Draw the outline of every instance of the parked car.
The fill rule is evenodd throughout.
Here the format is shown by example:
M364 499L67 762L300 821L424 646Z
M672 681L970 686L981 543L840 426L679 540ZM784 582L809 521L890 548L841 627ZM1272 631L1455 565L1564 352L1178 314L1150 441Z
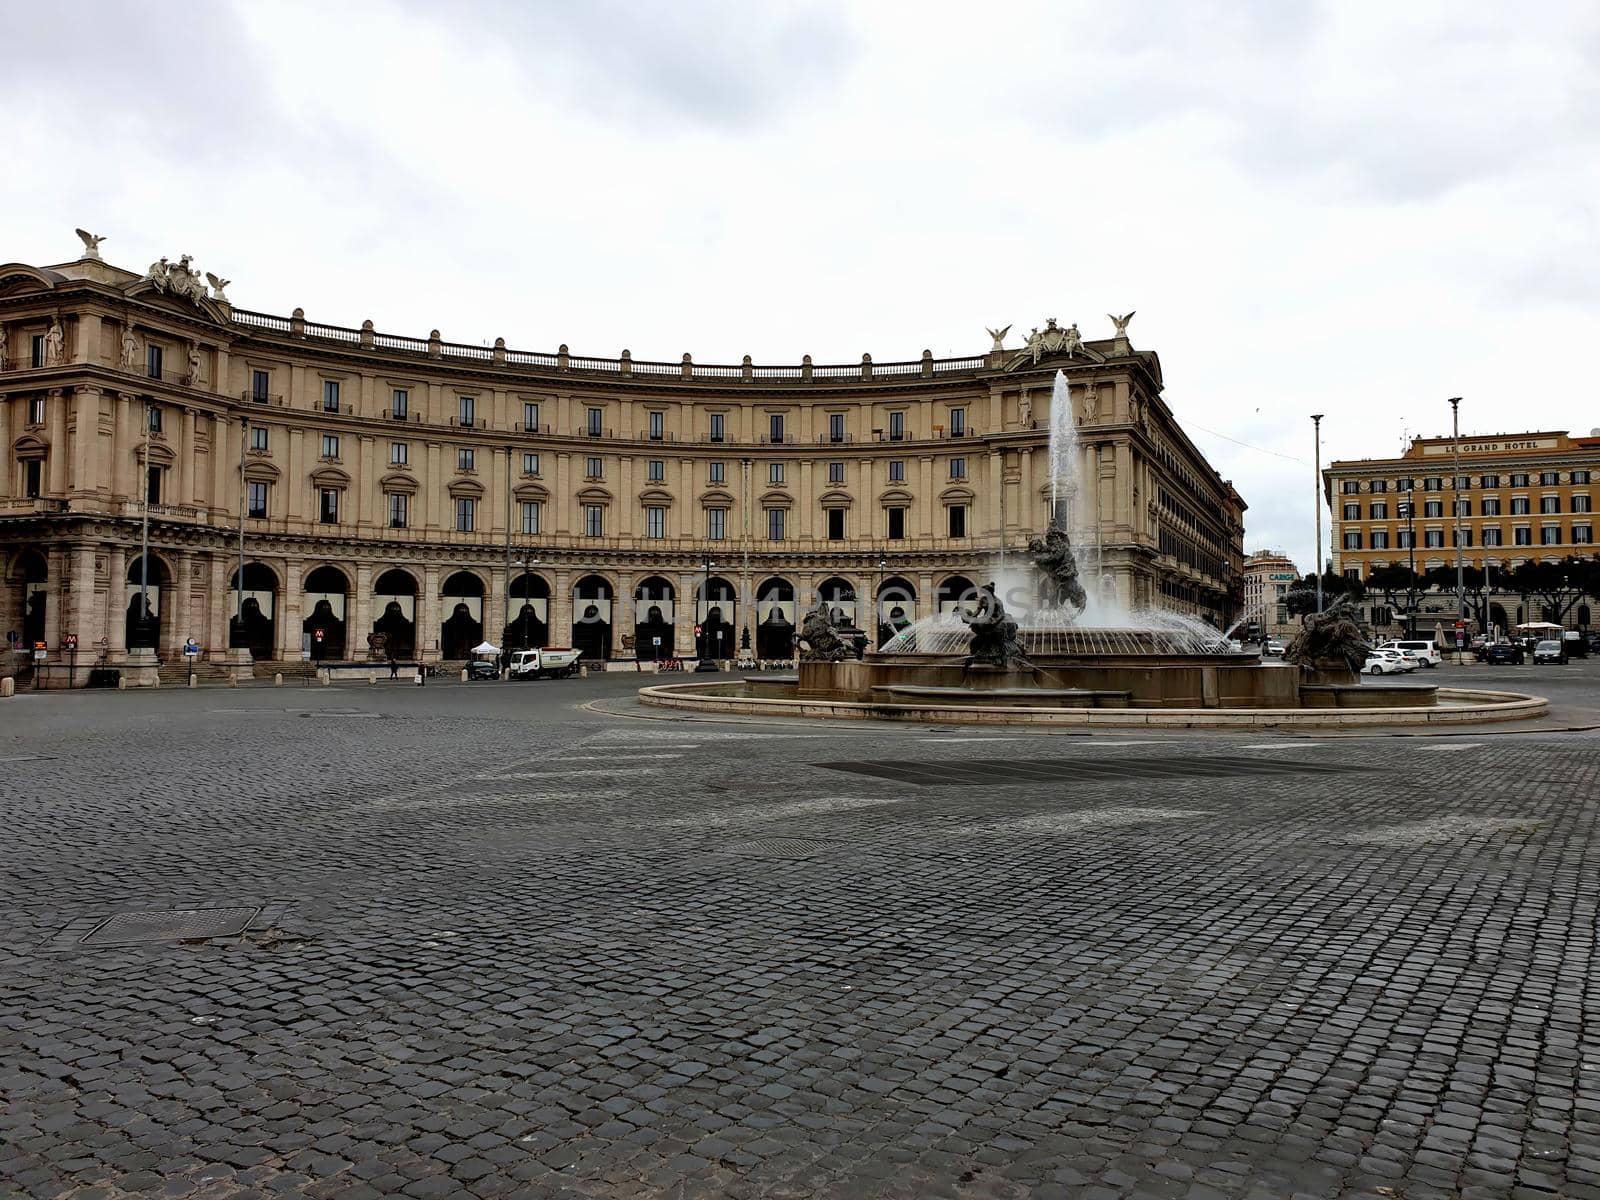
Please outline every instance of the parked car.
M1393 650L1409 652L1424 666L1435 667L1441 663L1442 655L1434 642L1425 640L1391 640L1382 643L1376 648L1380 650Z
M1483 653L1483 662L1495 665L1515 664L1520 665L1526 662L1526 656L1523 646L1517 642L1499 642L1487 646Z
M545 647L540 649L520 650L513 654L509 670L512 679L535 679L549 677L571 677L577 673L581 651L569 648Z
M474 659L467 666L468 680L493 680L499 678L500 672L498 663L492 660Z
M1534 652L1534 664L1556 664L1565 665L1569 658L1562 640L1541 640L1536 646Z
M1286 650L1286 646L1283 640L1275 637L1269 637L1266 641L1263 648L1263 656L1282 657Z
M1562 639L1564 647L1569 658L1587 658L1590 653L1590 644L1586 637L1579 631L1566 631Z
M1362 668L1363 673L1375 675L1408 673L1417 669L1417 660L1403 655L1395 651L1375 650L1369 654Z
M1590 653L1600 655L1600 630L1593 630L1584 633L1584 639L1587 643L1588 649Z

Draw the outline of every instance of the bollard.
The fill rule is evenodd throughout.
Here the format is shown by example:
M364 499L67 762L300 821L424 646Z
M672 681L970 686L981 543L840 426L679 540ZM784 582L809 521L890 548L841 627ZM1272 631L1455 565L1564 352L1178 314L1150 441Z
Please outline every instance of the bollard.
M319 675L319 683L324 687L330 686L332 677L326 674Z
M414 682L416 686L424 686L424 677L422 669L419 667L414 677Z
M237 679L231 672L228 677L227 682L229 687L237 687L238 683Z
M194 689L197 685L197 678L192 672L188 676L188 681L187 686Z
M126 690L127 686L127 679L119 674L117 685L118 690Z
M278 687L283 687L283 676L281 672L273 674L273 686Z
M468 669L463 668L460 674L460 678L461 682L468 682Z
M8 698L14 696L15 692L15 682L13 677L8 676L0 680L0 698Z

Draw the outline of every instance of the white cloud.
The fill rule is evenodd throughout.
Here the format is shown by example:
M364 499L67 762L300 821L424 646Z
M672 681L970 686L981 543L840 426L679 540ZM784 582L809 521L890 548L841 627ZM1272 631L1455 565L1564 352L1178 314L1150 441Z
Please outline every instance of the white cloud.
M1104 333L1106 312L1136 308L1135 344L1159 350L1178 419L1250 504L1247 541L1311 559L1310 411L1326 412L1324 458L1393 453L1403 432L1444 432L1457 393L1467 431L1600 425L1578 354L1596 328L1600 10L1573 1L1524 10L1461 3L1023 4L994 15L966 6L923 4L554 3L185 5L151 1L17 10L1 92L15 172L6 199L7 257L46 263L75 253L74 224L110 234L107 256L133 266L182 250L232 278L238 304L384 329L597 353L707 361L890 358L984 349L986 324L1036 325L1049 315Z

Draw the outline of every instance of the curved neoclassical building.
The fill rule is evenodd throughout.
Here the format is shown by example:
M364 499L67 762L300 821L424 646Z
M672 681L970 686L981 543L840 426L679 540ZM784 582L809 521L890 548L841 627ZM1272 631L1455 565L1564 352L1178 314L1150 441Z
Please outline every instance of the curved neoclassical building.
M950 606L1004 555L1019 555L1047 520L1046 428L1054 371L1068 373L1105 563L1122 598L1227 622L1238 600L1244 503L1185 437L1163 400L1159 358L1120 335L1083 342L1051 322L1024 347L950 359L779 366L664 363L537 352L398 336L237 309L183 260L138 273L104 263L92 249L85 259L48 267L0 265L0 429L8 455L0 485L0 622L24 648L43 642L52 666L75 640L79 667L123 661L131 645L152 642L169 662L192 640L202 660L223 658L233 636L259 661L366 657L375 631L405 658L459 660L474 643L580 645L590 659L787 657L792 624L822 594L871 632ZM137 622L142 585L154 621Z

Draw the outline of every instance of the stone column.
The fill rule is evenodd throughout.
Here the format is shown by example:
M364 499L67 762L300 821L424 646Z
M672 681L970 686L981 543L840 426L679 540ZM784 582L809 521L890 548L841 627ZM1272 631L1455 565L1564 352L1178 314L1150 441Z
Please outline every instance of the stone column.
M359 660L367 655L367 636L371 633L374 619L372 614L374 569L371 563L360 562L356 565L353 601L346 615L346 653L351 660Z
M937 496L934 488L933 465L933 457L924 454L919 460L919 493L917 507L918 512L916 526L916 535L927 539L933 535L933 511L937 504ZM912 531L908 528L906 532L910 536Z
M680 572L677 578L677 593L675 603L673 635L673 657L684 658L693 656L695 651L693 628L698 619L696 602L698 594L696 590L703 578L688 572Z
M919 618L936 614L937 598L935 592L934 576L929 572L924 571L917 576L918 593L915 616Z
M69 579L70 591L63 597L65 613L59 634L49 639L51 659L65 665L75 665L68 686L77 686L86 680L88 667L95 659L94 644L98 622L96 583L96 547L92 544L74 546L62 556L71 573ZM79 647L76 654L59 649L60 634L72 633L78 637Z
M65 629L63 622L66 607L71 598L71 559L66 548L52 545L46 550L47 570L47 587L45 637L49 662L56 662L61 634Z
M192 476L195 464L194 439L196 413L193 408L184 407L181 411L178 439L173 466L171 472L170 503L182 505L192 504L196 489Z
M208 589L205 632L201 639L211 662L225 662L228 648L230 621L234 613L228 599L232 573L238 569L236 560L230 563L227 551L211 550L207 564L208 572Z
M74 402L72 449L71 492L73 496L87 496L104 489L104 482L97 474L95 467L95 454L99 439L98 435L101 393L97 388L81 388L74 394Z
M549 606L550 614L548 625L551 642L556 645L570 646L572 642L573 608L572 595L573 580L571 569L559 567L553 571L552 594Z
M133 493L133 480L135 472L135 450L142 432L137 426L139 408L133 404L134 397L128 393L118 392L115 398L112 470L112 490L115 501L136 499Z
M511 578L507 576L503 556L488 567L489 584L481 619L484 639L494 644L503 646L504 629L507 621L507 597L512 579L521 571L520 563L512 563Z
M176 577L173 581L173 603L171 609L172 620L165 624L169 654L180 655L186 638L193 636L198 643L203 635L203 623L198 619L194 579L195 557L193 551L185 549L178 552L175 557Z
M111 546L108 552L108 584L106 596L106 623L107 655L113 657L126 653L126 635L125 616L127 603L126 584L127 563L125 549L120 546Z
M612 607L612 636L614 657L623 657L622 636L634 637L636 621L636 606L633 587L627 582L625 574L619 570L615 572L615 596ZM635 644L634 657L639 657L639 649Z
M441 613L441 602L440 591L442 580L439 566L432 564L424 566L421 594L418 598L416 625L417 656L419 660L430 658L437 660L440 645Z
M304 605L302 579L304 572L304 560L297 557L285 560L278 566L283 588L276 604L275 655L276 659L299 662L303 635Z
M47 439L53 449L46 462L45 479L45 492L52 496L65 496L68 490L68 470L70 463L68 449L66 406L63 389L49 389L46 411ZM53 642L51 648L52 654L55 648Z

